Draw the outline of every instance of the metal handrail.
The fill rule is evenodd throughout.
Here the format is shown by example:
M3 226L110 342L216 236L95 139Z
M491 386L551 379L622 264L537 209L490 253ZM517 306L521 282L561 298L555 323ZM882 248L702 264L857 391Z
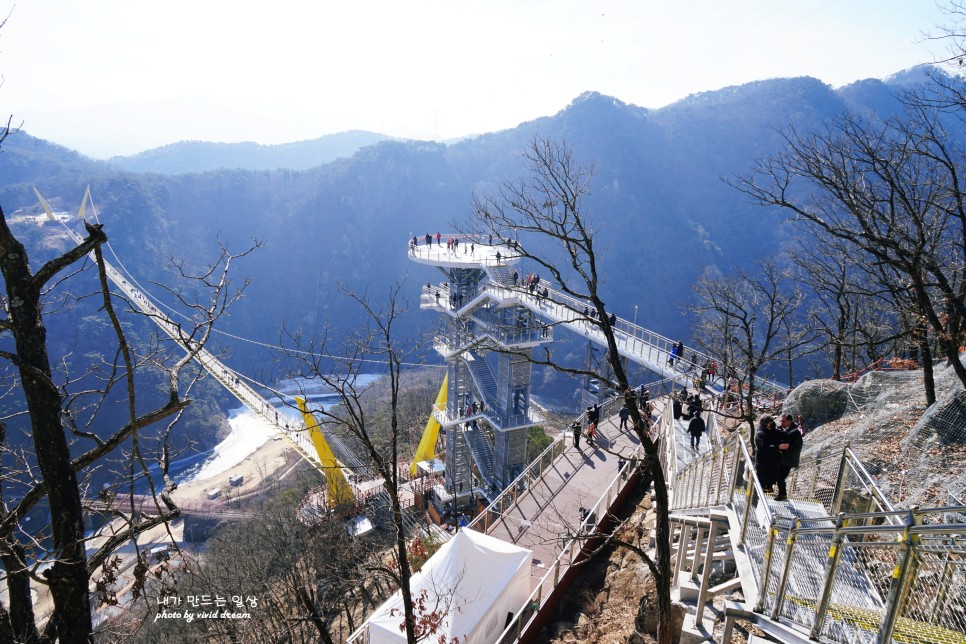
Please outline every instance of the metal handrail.
M510 641L503 639L515 633L514 641L519 638L523 631L538 613L544 602L559 582L561 564L565 559L565 554L569 559L567 566L573 566L582 549L575 546L583 543L596 532L596 525L589 525L592 516L599 524L609 512L610 501L620 495L620 490L630 481L631 477L626 469L618 471L582 521L576 533L568 541L555 560L553 565L548 567L547 571L538 581L536 587L523 603L521 609L515 612L513 618L496 640L497 642ZM521 618L524 614L527 607L535 604L538 609L528 616L527 622L523 623ZM553 573L553 583L545 597L543 593L543 585ZM639 462L642 448L638 445L630 459Z
M872 493L881 506L888 512L895 511L893 504L888 499L852 449L847 445L845 449L845 454L852 466L859 474L864 484Z

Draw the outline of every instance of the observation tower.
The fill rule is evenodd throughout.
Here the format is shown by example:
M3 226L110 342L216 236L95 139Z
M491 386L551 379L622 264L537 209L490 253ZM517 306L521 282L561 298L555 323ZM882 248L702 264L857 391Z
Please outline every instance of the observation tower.
M553 327L544 323L514 295L528 293L519 274L515 283L513 278L519 257L509 243L464 235L426 236L409 240L409 256L412 261L438 268L445 278L439 283L427 283L422 288L419 308L437 311L441 316L440 329L434 337L434 347L447 364L448 388L445 405L433 408L434 417L446 431L445 478L447 491L458 497L482 487L490 498L508 486L527 464L527 429L543 421L530 410L531 352L535 346L553 342Z

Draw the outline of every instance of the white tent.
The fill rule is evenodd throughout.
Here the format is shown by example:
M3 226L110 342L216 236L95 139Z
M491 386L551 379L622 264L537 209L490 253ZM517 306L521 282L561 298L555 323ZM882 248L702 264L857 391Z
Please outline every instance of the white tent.
M531 551L465 528L437 551L411 579L412 596L424 604L423 615L438 614L443 616L438 630L431 640L435 641L441 634L448 641L458 637L461 644L493 644L504 629L510 615L520 610L530 593ZM368 623L369 644L405 642L405 633L400 627L403 621L401 592L397 592L372 615Z

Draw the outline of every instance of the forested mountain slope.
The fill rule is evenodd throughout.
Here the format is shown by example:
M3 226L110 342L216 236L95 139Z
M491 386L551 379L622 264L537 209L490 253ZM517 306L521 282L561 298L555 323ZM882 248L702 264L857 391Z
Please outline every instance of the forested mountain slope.
M597 93L584 93L556 115L449 145L426 142L385 141L363 148L353 156L299 171L219 170L168 175L121 172L20 132L9 138L0 157L0 200L6 212L34 208L33 184L64 209L74 209L88 183L113 247L129 268L144 279L162 279L164 259L169 256L203 264L218 239L237 249L258 237L265 245L238 267L253 280L248 296L225 324L232 332L273 342L286 329L349 328L353 321L336 292L338 283L379 296L389 277L408 280L414 298L419 284L439 277L408 261L404 242L413 235L449 231L469 212L474 194L496 191L502 182L521 175L523 148L534 135L566 140L583 162L597 164L590 207L596 225L607 305L628 319L639 304L638 322L666 335L687 338L689 325L678 306L689 299L689 286L706 266L747 265L762 254L779 254L790 233L780 215L749 205L746 197L721 180L747 171L754 159L779 149L779 128L807 130L848 109L891 115L898 107L893 91L923 78L914 71L883 81L867 80L836 91L813 78L774 79L698 94L658 110L643 109ZM414 315L402 329L409 334L429 330L434 320L430 314Z

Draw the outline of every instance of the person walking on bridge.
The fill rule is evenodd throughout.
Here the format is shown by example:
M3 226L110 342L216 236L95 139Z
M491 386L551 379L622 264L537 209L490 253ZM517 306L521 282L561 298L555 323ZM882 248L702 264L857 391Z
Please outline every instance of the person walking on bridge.
M627 427L627 423L629 416L629 410L626 403L620 408L619 414L620 421L619 428L624 431Z
M705 422L701 414L699 413L693 415L689 423L688 430L691 437L691 446L693 450L698 451L700 447L700 441L701 437L705 431Z
M668 361L669 366L673 367L675 360L679 358L683 358L684 348L683 341L679 341L671 350Z

